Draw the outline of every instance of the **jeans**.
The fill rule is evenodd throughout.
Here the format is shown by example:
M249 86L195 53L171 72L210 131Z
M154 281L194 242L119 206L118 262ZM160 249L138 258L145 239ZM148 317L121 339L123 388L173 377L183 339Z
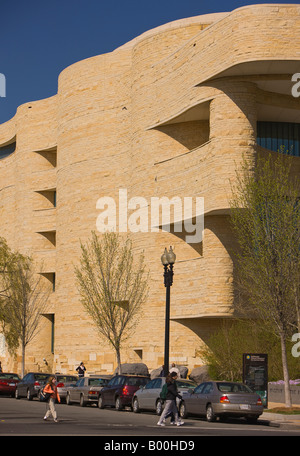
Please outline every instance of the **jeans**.
M57 415L55 407L55 399L51 398L50 399L48 404L48 408L45 415L45 418L48 418L52 413L53 419L57 419Z
M176 400L166 400L165 405L165 407L160 418L159 423L160 424L162 423L165 418L169 413L173 413L175 419L175 423L178 423L178 410L176 404Z

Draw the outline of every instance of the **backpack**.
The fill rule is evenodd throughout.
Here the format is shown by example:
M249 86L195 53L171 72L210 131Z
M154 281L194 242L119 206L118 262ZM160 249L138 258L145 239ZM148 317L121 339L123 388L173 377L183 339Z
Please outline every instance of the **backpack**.
M167 393L168 391L168 387L166 382L163 386L162 390L160 394L160 398L164 400L166 400Z

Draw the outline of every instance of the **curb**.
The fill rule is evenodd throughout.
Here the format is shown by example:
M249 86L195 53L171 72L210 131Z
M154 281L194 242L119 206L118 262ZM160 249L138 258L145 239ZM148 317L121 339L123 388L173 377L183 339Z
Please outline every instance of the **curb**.
M265 421L269 422L269 426L275 427L279 427L289 429L299 430L300 433L300 415L288 415L272 413L264 412L260 417L259 419Z

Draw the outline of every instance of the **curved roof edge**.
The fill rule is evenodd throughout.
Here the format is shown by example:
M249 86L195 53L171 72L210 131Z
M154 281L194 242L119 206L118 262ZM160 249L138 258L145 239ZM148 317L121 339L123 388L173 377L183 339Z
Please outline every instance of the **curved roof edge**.
M202 15L180 19L170 22L164 24L149 30L145 32L115 49L115 51L129 49L135 46L139 42L152 36L169 31L173 29L179 28L186 27L193 24L212 24L217 21L227 16L230 12L220 12L218 13L214 13Z

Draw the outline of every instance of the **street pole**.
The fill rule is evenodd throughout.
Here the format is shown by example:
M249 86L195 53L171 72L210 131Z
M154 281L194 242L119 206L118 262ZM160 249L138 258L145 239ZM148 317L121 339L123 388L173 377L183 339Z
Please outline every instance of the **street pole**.
M170 288L173 283L173 265L175 262L176 256L172 250L171 246L169 252L165 249L165 251L161 258L162 263L164 267L164 284L166 288L166 300L165 323L165 337L164 358L164 376L167 376L169 369L169 350L170 328Z

